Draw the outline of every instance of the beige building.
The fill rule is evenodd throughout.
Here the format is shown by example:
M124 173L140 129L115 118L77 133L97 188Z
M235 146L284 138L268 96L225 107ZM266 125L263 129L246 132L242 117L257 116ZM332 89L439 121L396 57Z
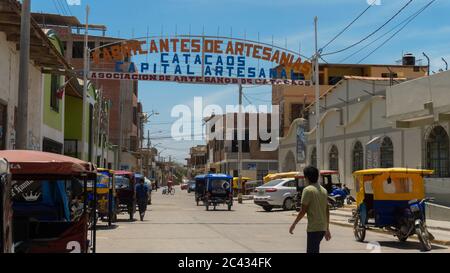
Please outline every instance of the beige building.
M406 138L404 145L408 152L408 160L412 166L420 166L425 168L434 170L435 174L431 177L426 179L426 190L429 195L435 197L437 202L450 206L450 161L449 157L450 153L449 139L450 131L450 70L436 74L407 82L388 88L386 97L387 109L386 114L389 121L397 128L405 132Z
M413 79L427 75L427 66L416 65L415 59L411 54L406 54L403 59L403 65L365 64L320 64L319 69L320 94L322 94L331 88L346 76L376 77L388 79L392 78L400 78ZM280 105L280 136L286 136L293 121L298 118L302 117L307 118L303 113L304 107L313 102L315 95L313 86L300 86L276 85L272 87L272 105ZM310 75L301 75L293 73L296 77L310 79ZM291 75L291 71L287 70L287 75ZM283 69L281 66L277 69Z
M193 178L197 175L206 173L207 172L206 167L208 152L207 154L207 146L205 145L198 145L190 148L189 158L186 158L187 162L188 171L189 173L188 175Z
M16 1L10 0L0 1L0 82L0 149L14 149L15 145L17 120L20 113L18 109L19 71L20 55L20 36L21 14L21 5ZM30 58L28 66L29 71L28 88L28 117L27 148L31 150L42 150L43 146L42 142L43 134L43 114L44 72L51 73L52 71L67 72L69 65L59 53L57 49L48 38L46 33L42 30L37 23L31 20L30 39Z
M450 98L447 94L450 87L449 71L438 74L409 81L399 78L392 80L383 78L347 76L323 95L320 100L321 111L320 126L317 131L314 104L308 107L310 128L307 133L306 163L295 166L300 169L307 164L317 165L322 169L339 170L342 182L353 188L352 173L357 170L371 168L386 167L426 168L435 170L435 176L426 179L426 190L427 196L435 197L437 203L450 206L449 131ZM321 137L320 162L317 163L317 152L315 140L317 134ZM280 156L288 150L286 142L280 150ZM303 120L296 120L293 127L302 124ZM292 139L294 134L290 133L285 139ZM285 156L284 161L289 159Z
M206 121L207 128L211 128L212 133L216 131L214 124L216 120L222 118L223 125L222 128L228 128L234 131L234 140L225 140L226 131L223 131L223 140L213 139L207 142L208 158L207 169L217 173L225 173L237 177L239 168L238 165L238 154L237 125L237 113L227 113L229 114L214 117ZM242 176L260 180L269 173L277 172L278 168L278 151L262 151L261 145L269 142L261 140L259 133L257 135L257 140L249 140L249 125L250 115L258 115L245 113L245 140L242 140ZM227 116L234 115L234 126L227 125ZM268 124L268 129L270 132L270 127L271 115L269 114L267 118ZM208 139L211 139L211 132L206 132L209 136Z

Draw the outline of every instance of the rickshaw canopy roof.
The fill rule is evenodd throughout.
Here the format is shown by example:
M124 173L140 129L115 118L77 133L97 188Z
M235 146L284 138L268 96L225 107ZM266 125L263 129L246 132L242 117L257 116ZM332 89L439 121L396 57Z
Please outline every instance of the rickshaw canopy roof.
M198 179L206 179L210 178L223 179L232 179L233 177L229 175L225 174L202 174L204 175L199 175L195 177L196 181Z
M377 168L373 169L370 169L357 171L353 173L354 176L373 175L378 175L388 173L406 173L415 174L430 175L434 173L434 171L432 170L419 169L399 168Z
M115 176L116 175L124 176L127 175L132 176L136 175L132 172L120 170L118 171L114 171Z
M92 163L86 162L79 159L57 154L37 151L21 150L4 150L0 152L0 158L5 158L10 164L10 170L13 175L47 175L80 176L85 174L96 175L96 169Z

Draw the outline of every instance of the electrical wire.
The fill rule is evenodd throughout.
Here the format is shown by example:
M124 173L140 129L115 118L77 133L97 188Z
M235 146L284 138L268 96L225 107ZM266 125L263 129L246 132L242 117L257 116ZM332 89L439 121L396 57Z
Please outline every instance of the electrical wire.
M67 1L62 0L64 3L67 9L68 13L72 16L73 16L73 14L69 5Z
M53 3L57 13L59 14L63 14L62 13L58 5L56 4L56 0L52 0Z
M374 1L366 8L350 23L342 30L329 41L326 45L321 48L321 52L322 51L333 42L349 28L361 17L372 7L376 0L372 0Z
M382 43L368 54L363 58L357 62L358 64L362 62L387 43L393 38L400 32L411 22L419 15L425 10L434 2L437 0L432 0L418 12L415 16L411 18L397 31Z
M365 41L371 37L383 28L388 24L402 12L405 8L411 4L413 0L410 0L399 10L388 20L375 30L368 35L363 38L357 42L351 45L339 50L327 53L321 54L322 56L326 56L335 54L343 52L356 46L360 44Z
M356 51L350 54L350 55L339 61L339 63L343 63L344 62L355 55L359 53L371 45L378 41L382 38L396 29L401 26L410 19L416 16L426 7L423 7L417 11L403 20L398 24L392 28L390 30L379 36L374 40L369 43Z
M56 0L57 3L61 9L64 16L67 16L67 12L64 6L61 2L61 0Z

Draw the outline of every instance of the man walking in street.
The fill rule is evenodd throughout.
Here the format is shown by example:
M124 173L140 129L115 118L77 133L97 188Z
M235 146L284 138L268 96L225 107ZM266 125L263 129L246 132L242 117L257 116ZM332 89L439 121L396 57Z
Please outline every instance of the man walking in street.
M331 238L331 234L329 230L329 216L328 197L327 190L318 183L319 175L319 170L313 166L309 166L304 169L305 180L309 185L303 190L301 200L301 210L296 219L290 228L289 232L292 234L299 221L307 214L307 218L308 222L307 227L307 253L320 253L320 244L324 237L328 242Z
M147 186L148 185L145 185L144 179L139 179L139 183L136 187L136 197L140 215L140 220L143 221L148 202L149 194L149 190Z

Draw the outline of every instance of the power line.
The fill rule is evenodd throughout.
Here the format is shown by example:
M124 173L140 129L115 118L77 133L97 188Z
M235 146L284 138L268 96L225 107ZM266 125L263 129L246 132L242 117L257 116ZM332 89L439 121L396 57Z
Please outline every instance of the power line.
M339 61L339 63L341 63L345 61L362 51L382 38L404 24L404 23L408 21L412 18L416 16L421 12L422 12L425 7L423 7L411 15L392 28L388 31L378 37L374 40L369 43L358 50L350 54L350 55Z
M63 14L62 13L60 9L56 3L56 0L52 0L53 3L57 13L59 14Z
M366 59L383 46L393 38L400 32L412 21L426 9L434 2L437 0L432 0L418 12L415 16L411 18L397 31L382 43L368 54L363 58L359 61L356 63L360 63Z
M56 0L57 3L61 9L63 13L63 15L67 16L67 12L64 6L61 2L61 0Z
M333 42L349 28L361 17L371 8L376 0L372 0L374 1L366 8L350 23L341 31L329 41L326 45L321 48L321 52L322 51L329 45Z
M73 16L73 14L69 5L68 6L68 2L64 0L62 0L64 3L67 9L68 13L72 16Z
M366 36L362 39L355 43L340 50L335 51L323 54L321 55L324 56L340 53L356 46L360 44L371 37L388 24L404 10L413 0L410 0L399 10L388 20L375 30L368 35Z

